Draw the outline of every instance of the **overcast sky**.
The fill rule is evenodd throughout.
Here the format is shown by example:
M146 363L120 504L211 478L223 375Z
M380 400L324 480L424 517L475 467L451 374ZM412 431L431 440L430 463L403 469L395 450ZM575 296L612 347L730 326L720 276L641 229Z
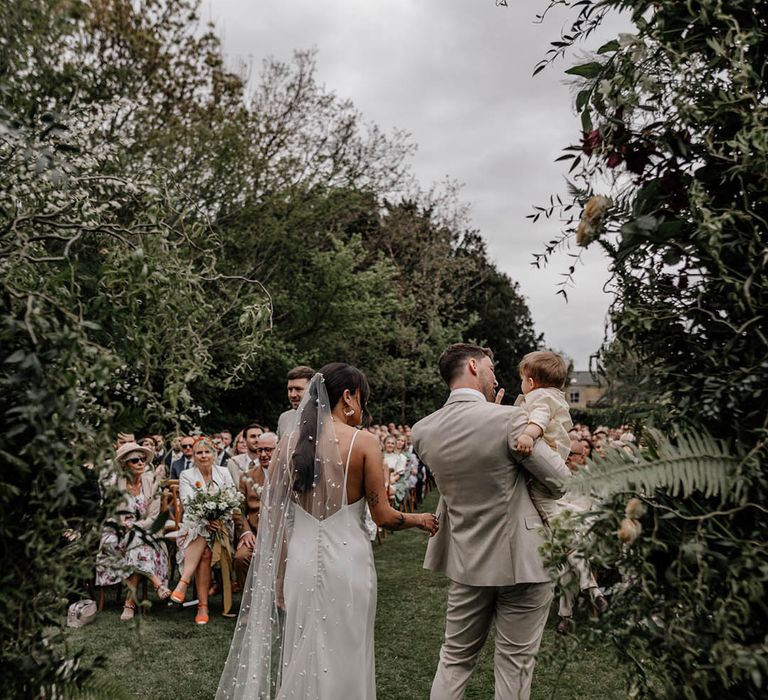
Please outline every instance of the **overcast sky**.
M607 260L596 248L588 250L566 304L556 287L571 260L563 252L544 271L531 267L532 255L558 233L557 223L532 224L525 218L534 204L544 204L551 193L564 191L564 164L554 162L563 147L579 140L579 121L573 110L561 63L532 78L532 71L552 40L556 40L567 16L562 12L537 25L534 17L546 6L546 0L509 0L510 8L496 7L492 0L205 0L203 18L214 22L230 61L251 60L256 71L266 55L289 61L295 49L318 49L318 80L340 96L351 98L367 119L386 129L397 127L409 131L418 147L411 169L424 187L447 176L463 184L462 199L471 206L470 220L488 242L490 255L500 268L518 281L531 309L537 331L544 332L546 344L573 357L577 369L584 369L602 341L606 312L611 298L602 290L607 277ZM598 36L589 48L597 48L602 40Z

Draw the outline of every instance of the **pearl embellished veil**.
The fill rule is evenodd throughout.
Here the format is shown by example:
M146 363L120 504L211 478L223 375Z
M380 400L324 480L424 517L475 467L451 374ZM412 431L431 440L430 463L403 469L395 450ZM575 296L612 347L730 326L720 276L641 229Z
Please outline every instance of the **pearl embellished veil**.
M215 700L270 700L277 697L286 656L282 641L301 637L303 630L287 630L283 599L283 580L294 529L295 509L300 508L318 521L324 521L347 504L344 472L323 377L318 373L312 379L299 406L292 429L282 436L271 461L261 505L257 541L243 593L240 610L228 657L219 684Z

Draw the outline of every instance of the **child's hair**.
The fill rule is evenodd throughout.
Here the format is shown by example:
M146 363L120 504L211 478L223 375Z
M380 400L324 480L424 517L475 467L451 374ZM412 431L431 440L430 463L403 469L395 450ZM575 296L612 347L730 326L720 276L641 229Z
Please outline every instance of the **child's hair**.
M538 386L562 388L567 378L568 368L563 358L554 352L541 350L528 353L522 359L518 367L520 374L531 378Z

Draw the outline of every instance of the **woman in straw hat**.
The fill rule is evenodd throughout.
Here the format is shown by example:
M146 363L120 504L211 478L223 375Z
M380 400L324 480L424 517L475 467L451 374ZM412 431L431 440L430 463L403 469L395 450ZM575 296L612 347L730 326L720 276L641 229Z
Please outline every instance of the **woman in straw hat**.
M168 559L164 543L153 537L149 532L160 511L160 489L153 470L146 470L153 456L153 451L134 442L127 442L117 449L115 460L120 472L116 479L115 487L122 495L115 517L108 522L102 535L96 570L96 586L107 586L125 582L128 588L121 620L128 621L133 618L136 607L135 592L141 575L149 578L159 598L165 601L171 594L167 587Z

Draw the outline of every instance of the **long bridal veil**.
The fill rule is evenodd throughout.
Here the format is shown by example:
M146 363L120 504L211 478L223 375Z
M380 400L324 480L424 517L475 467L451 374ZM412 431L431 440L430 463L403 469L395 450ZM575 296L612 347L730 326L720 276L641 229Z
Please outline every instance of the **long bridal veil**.
M271 700L279 690L286 654L284 640L300 639L306 630L287 630L283 599L283 582L295 519L295 508L300 508L319 521L325 520L346 505L344 470L333 425L328 397L322 375L316 374L310 383L297 412L292 429L281 438L270 464L267 482L262 497L257 540L228 657L219 684L215 700ZM307 611L321 619L324 611Z

